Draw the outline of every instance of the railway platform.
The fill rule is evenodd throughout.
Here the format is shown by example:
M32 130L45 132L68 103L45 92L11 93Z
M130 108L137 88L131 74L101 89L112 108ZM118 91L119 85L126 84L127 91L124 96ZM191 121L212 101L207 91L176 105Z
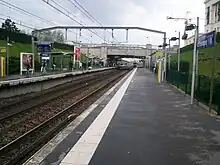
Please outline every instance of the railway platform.
M125 79L121 81L87 109L84 113L78 117L38 152L25 163L25 165L87 165L196 165L220 165L220 119L214 116L209 115L207 112L196 105L190 105L190 99L172 87L168 84L158 84L154 75L144 68L136 69Z
M57 73L44 75L36 74L36 76L25 78L22 77L18 79L0 81L0 99L2 98L6 98L15 96L22 95L34 92L39 92L56 86L59 85L73 81L74 77L76 76L85 74L113 69L115 67L107 67L105 68L100 68L89 70L80 70L69 72L64 72L60 73L60 72Z
M26 84L39 81L44 81L50 79L62 78L63 77L72 75L76 75L86 73L97 71L103 71L101 70L111 69L111 67L107 68L101 68L90 70L80 70L64 72L56 72L44 74L40 73L35 73L34 75L30 75L28 78L26 75L21 76L19 75L12 75L3 79L0 80L0 87L3 86L13 86L19 84Z

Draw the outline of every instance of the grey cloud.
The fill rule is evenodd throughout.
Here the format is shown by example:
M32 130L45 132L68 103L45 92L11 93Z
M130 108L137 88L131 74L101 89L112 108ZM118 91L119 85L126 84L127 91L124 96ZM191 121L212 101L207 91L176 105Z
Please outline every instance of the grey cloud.
M78 0L96 19L104 25L125 25L142 26L147 28L151 28L160 30L167 31L169 35L175 35L174 30L182 30L183 26L183 23L169 22L166 20L166 16L170 15L184 17L187 10L190 10L191 12L204 17L204 4L199 0L186 0L182 1L170 0L109 0ZM75 25L76 23L60 13L54 10L41 0L8 0L8 2L12 3L29 11L54 22L58 24L65 25ZM38 25L38 27L48 27L49 25L36 20L17 12L15 12L11 9L5 8L0 5L1 9L0 14L5 13L11 16L33 25ZM62 5L66 8L72 13L76 15L80 19L84 21L88 25L93 25L94 23L84 16L78 11L66 0L53 0ZM144 38L146 34L138 34L134 32L130 35L135 38L141 42L146 42ZM117 35L120 41L124 41L124 33L119 33L118 31ZM152 35L152 41L157 42L155 41L162 42L153 35ZM90 37L91 33L89 32L84 32L84 34ZM103 35L103 31L100 31L100 35L104 36ZM108 39L110 36L108 33Z
M97 1L91 0L83 0L79 2L100 22L105 25L114 24L118 24L122 23L120 21L121 14L122 16L124 11L125 13L125 10L120 6L120 2L119 4L115 3L117 1L107 0L95 0Z

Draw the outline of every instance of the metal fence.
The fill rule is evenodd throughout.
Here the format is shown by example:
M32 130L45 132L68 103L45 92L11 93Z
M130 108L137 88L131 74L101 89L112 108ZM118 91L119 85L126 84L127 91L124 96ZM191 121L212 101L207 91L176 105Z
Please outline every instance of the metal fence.
M220 113L220 77L215 77L214 82L213 98L211 106L209 103L210 97L210 91L211 77L206 76L202 75L198 75L195 87L195 96L194 96L196 100L205 104L216 111L219 115ZM186 72L180 72L173 70L168 70L167 75L167 81L169 82L186 93L186 94L190 94L191 92L191 79L192 75Z

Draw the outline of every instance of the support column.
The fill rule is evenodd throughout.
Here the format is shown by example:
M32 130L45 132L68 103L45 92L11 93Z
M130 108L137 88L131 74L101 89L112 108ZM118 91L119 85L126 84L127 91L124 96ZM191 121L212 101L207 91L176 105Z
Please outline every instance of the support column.
M106 43L106 29L104 29L104 43Z
M9 36L7 36L6 43L6 72L7 70L6 74L8 77L9 73L9 44L8 46L9 42Z
M165 55L164 64L164 79L162 80L166 80L167 64L167 57L166 44L166 33L164 33L164 45L163 43L164 51L164 57Z
M35 58L34 59L35 55L35 45L34 36L32 34L32 46L33 60L33 72L32 73L36 72L35 71L35 60L34 62Z
M111 44L112 42L111 51L112 49L112 48L114 40L114 34L113 30L115 29L112 29L112 40Z
M179 43L178 52L178 71L180 71L180 31L179 33L179 40L177 41L179 41L178 45Z
M67 35L68 29L66 27L65 32L65 40L67 43Z
M101 57L103 59L104 65L106 65L108 52L108 48L104 45L102 45L100 49Z
M81 33L82 29L80 29L79 32L79 43L78 48L82 49L81 48L81 35L82 31ZM77 64L78 62L78 68L82 67L81 66L81 56L79 54L79 58ZM82 68L83 70L83 67Z
M128 43L128 29L126 29L126 43Z
M193 104L194 100L195 85L196 71L196 62L197 64L196 60L197 48L198 35L198 31L199 27L197 26L196 25L195 36L194 45L193 58L193 62L192 73L192 77L191 92L191 105ZM197 17L197 24L199 21L199 17Z
M126 29L126 43L128 43L128 29ZM129 48L127 46L127 54L128 56L128 52Z
M197 90L198 80L198 59L199 51L197 48L196 53L196 73L195 77L196 75L195 82L195 87ZM197 28L198 32L197 33L197 38L199 38L199 28ZM199 18L197 21L197 27L199 27Z
M171 44L170 46L171 43L169 38L169 50L168 54L169 58L169 67L168 65L170 71L171 59L171 52L170 54L171 48Z

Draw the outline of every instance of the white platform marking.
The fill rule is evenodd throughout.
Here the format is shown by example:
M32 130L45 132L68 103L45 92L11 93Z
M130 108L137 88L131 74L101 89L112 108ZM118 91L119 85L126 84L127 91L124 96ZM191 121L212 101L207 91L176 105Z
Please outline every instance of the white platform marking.
M110 89L106 92L96 101L87 109L81 114L72 122L63 130L57 135L52 139L43 147L29 159L22 165L38 165L53 151L55 147L65 139L80 123L96 108L105 98L121 84L124 80L128 78L130 73L124 77ZM62 156L59 157L61 161L65 156L65 154L62 158Z
M94 153L104 134L112 118L116 111L118 106L124 95L136 71L136 69L135 69L128 78L118 91L116 93L110 101L85 132L77 142L66 156L62 161L60 165L68 165L66 164L73 165L88 165Z

